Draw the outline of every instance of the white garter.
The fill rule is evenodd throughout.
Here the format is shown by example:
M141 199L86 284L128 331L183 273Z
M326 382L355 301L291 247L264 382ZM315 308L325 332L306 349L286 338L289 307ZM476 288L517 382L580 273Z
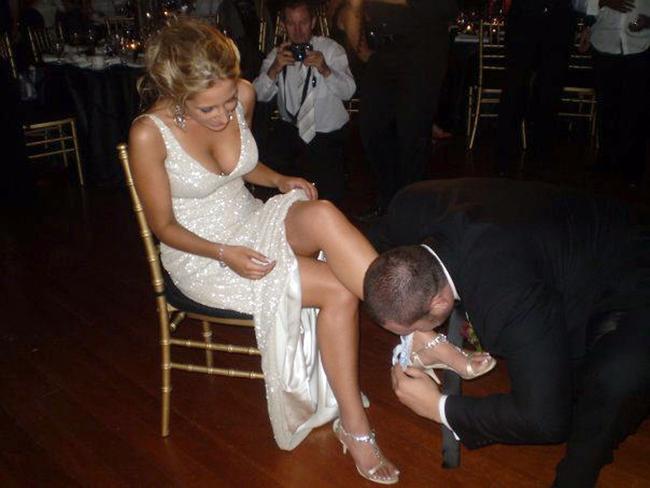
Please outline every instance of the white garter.
M401 341L400 344L396 345L393 350L392 363L393 366L400 364L404 370L405 369L413 364L410 359L412 348L413 337L414 333L404 336L400 337Z

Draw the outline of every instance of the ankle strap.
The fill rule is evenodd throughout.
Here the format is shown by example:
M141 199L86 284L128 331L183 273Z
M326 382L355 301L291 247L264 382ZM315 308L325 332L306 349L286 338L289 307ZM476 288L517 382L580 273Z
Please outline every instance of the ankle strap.
M371 429L368 434L358 435L352 434L346 431L339 419L338 426L342 434L348 437L357 442L367 443L371 444L375 444L376 440L375 431Z
M429 341L424 345L424 349L430 349L436 347L436 346L444 343L448 343L448 339L447 339L446 335L439 333L436 337Z

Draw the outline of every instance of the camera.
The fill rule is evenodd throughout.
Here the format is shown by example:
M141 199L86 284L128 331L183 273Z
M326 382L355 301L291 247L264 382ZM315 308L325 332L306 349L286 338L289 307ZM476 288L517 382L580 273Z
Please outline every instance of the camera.
M313 50L313 46L308 43L292 43L288 48L291 53L296 61L301 62L305 59L309 51Z

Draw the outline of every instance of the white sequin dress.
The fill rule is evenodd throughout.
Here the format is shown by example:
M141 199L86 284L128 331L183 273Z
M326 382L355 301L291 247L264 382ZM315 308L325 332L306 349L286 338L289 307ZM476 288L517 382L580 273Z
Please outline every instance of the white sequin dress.
M276 267L262 280L245 279L211 259L183 252L161 244L161 260L179 290L201 304L253 314L257 343L261 353L269 415L275 439L280 448L290 450L297 446L313 428L330 421L338 415L338 406L326 379L317 348L315 326L316 310L301 308L300 276L296 258L286 239L284 220L288 210L294 202L307 199L301 189L275 196L264 203L254 198L244 185L243 176L254 169L258 160L257 147L245 120L243 109L240 103L236 110L241 141L239 159L234 170L229 175L219 175L209 171L185 151L170 129L155 115L147 115L159 128L166 147L165 167L169 177L175 218L182 226L210 241L249 247L276 261Z

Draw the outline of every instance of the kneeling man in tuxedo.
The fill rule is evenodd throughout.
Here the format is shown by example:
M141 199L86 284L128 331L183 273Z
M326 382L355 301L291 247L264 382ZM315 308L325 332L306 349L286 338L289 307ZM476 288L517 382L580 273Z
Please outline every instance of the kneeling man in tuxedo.
M626 436L633 433L650 411L650 231L634 221L632 213L619 204L536 183L486 179L464 179L422 182L406 188L396 196L372 240L383 253L369 266L364 285L365 304L372 318L383 327L403 337L413 333L411 344L420 344L460 306L467 315L485 350L507 361L511 390L506 394L492 394L480 398L456 395L444 396L425 373L427 349L407 351L421 368L394 366L393 386L399 400L418 414L448 426L469 449L494 443L533 444L567 442L566 454L557 467L554 487L594 487L601 468L612 461L613 451Z

